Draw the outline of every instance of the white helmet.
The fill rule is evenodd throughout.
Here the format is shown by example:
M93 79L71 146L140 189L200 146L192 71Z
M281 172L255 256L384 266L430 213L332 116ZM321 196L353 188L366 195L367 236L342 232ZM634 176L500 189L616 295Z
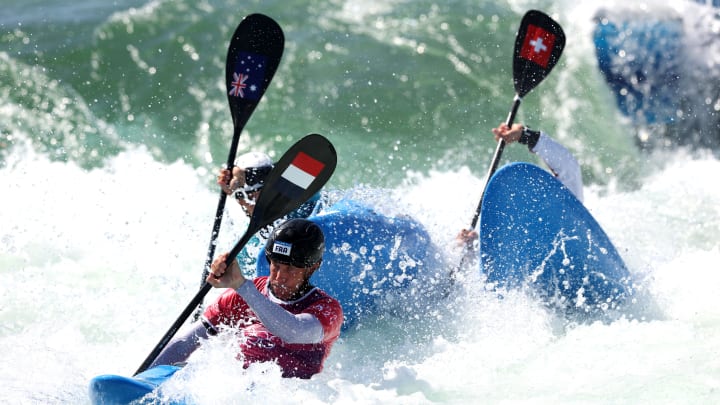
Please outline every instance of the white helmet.
M235 166L244 170L245 180L245 184L242 190L247 193L248 192L255 191L263 187L266 178L274 166L272 159L267 154L260 152L248 152L237 157L235 161Z

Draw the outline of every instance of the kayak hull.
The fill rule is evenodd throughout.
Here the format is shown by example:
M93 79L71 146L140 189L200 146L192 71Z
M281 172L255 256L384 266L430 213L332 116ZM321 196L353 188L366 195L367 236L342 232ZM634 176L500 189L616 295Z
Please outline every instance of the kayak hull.
M479 225L480 243L479 255L481 271L486 275L488 283L498 289L526 288L550 306L568 314L572 313L596 316L621 309L632 293L632 281L626 265L607 235L583 204L551 174L537 166L525 163L513 163L498 170L489 182L483 201Z
M97 405L125 405L141 399L154 391L164 382L175 374L181 367L166 365L161 365L149 369L133 377L125 377L117 375L103 375L93 378L89 385L89 396L92 404ZM148 398L147 403L154 402Z

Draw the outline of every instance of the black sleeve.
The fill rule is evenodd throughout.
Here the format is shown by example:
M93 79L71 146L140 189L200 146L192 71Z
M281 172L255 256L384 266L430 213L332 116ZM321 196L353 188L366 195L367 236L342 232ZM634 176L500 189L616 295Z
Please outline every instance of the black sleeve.
M540 137L540 131L536 131L532 130L527 127L523 127L523 130L518 142L522 144L527 145L529 150L532 151L536 145Z

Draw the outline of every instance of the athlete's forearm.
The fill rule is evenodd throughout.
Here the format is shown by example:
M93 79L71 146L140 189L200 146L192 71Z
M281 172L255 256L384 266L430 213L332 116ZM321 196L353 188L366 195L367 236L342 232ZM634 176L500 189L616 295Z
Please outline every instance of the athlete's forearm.
M540 137L532 152L538 154L562 183L581 201L583 200L583 186L581 170L579 164L571 152L562 145L555 141L542 131Z
M188 332L173 339L153 362L150 367L158 365L171 365L175 363L186 361L189 356L200 346L200 339L205 339L208 337L206 328L201 322L197 322Z
M321 322L314 316L306 313L300 314L293 314L287 311L278 305L272 302L265 296L260 293L252 282L247 282L236 290L243 298L265 326L271 333L279 337L286 343L296 343L303 344L318 343L322 342L324 333Z

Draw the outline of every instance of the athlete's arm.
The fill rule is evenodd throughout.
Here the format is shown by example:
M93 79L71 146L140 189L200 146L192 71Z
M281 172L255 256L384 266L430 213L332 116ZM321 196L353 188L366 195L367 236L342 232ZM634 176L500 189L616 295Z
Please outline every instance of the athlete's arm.
M252 282L246 282L235 291L243 298L260 320L271 333L280 338L286 343L305 344L319 343L323 341L324 335L324 331L320 320L312 314L305 313L297 314L292 314L273 302L267 297L260 293Z
M150 367L158 365L171 365L175 363L186 361L189 356L200 346L200 339L207 339L208 333L206 325L201 322L197 322L189 331L184 334L174 338L156 358L153 362Z
M539 155L548 166L555 176L582 202L583 200L583 185L580 165L570 151L547 135L546 133L541 131L540 136L536 144L531 151Z

